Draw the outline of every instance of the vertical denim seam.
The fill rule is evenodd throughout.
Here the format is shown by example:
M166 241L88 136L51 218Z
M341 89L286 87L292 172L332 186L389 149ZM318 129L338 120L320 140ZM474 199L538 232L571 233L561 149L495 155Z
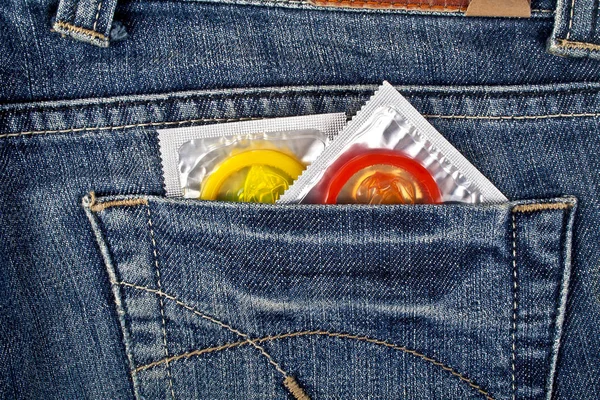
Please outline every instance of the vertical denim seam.
M97 25L101 9L103 2L103 0L101 0L99 3L97 10L96 17L95 15L95 20L93 26L93 30L96 31L97 27Z
M464 375L440 361L427 356L414 350L379 339L370 338L368 336L322 330L309 330L305 331L289 332L283 334L271 335L259 338L253 340L258 343L268 342L280 339L300 337L303 336L322 336L331 338L356 340L382 346L406 353L419 358L436 366L449 373L479 392L488 400L494 400L494 398L485 390L468 377ZM170 362L187 359L193 356L198 356L203 354L238 348L250 344L249 339L217 346L200 349L170 357ZM164 364L167 360L162 359L137 367L136 372L144 371L155 367ZM115 284L127 286L131 284L127 282L116 282ZM149 290L142 287L138 286L136 288L140 290Z
M146 202L146 206L148 218L148 224L150 236L152 244L155 268L157 280L157 289L162 292L161 280L157 250L151 215L150 207L148 202ZM159 301L162 323L163 342L164 348L165 356L169 357L167 340L166 325L163 299L159 295ZM171 370L168 361L165 365L168 378L169 386L171 393L172 399L175 400Z
M554 342L552 348L550 372L547 387L547 400L551 400L555 391L557 369L559 353L561 349L561 345L564 321L566 312L571 275L572 255L572 244L573 230L576 208L576 204L572 204L572 207L563 214L563 220L566 219L563 228L562 246L564 270L558 295L558 306L556 310L556 316L554 319Z
M566 36L566 40L569 41L570 39L571 30L573 25L574 11L575 4L575 0L572 0L571 5L570 15L569 19L569 23Z
M109 249L94 212L93 206L96 205L96 201L95 194L92 192L82 199L82 204L86 215L91 225L92 230L103 259L110 283L114 302L121 330L123 343L130 370L133 393L136 399L140 399L139 387L140 383L138 379L136 365L133 354L133 342L126 318L127 313L125 304L123 300L120 286L113 283L117 276L115 267Z
M511 330L512 330L511 358L512 388L512 400L516 400L516 339L517 323L518 301L518 286L517 263L517 254L516 237L517 233L516 218L514 210L511 214L512 220L512 273L513 283L512 287L513 301L512 326Z
M163 341L165 348L165 353L169 358L166 337L163 297L171 300L202 318L214 323L242 337L263 355L267 360L283 377L283 387L297 400L310 400L310 398L292 375L288 374L272 357L264 348L248 335L214 318L200 312L194 308L163 292L161 287L158 255L149 202L147 197L126 199L103 202L97 202L95 192L90 192L82 201L96 234L97 240L103 251L109 272L110 282L113 288L115 299L120 297L116 292L122 285L137 288L143 288L139 285L119 283L113 265L109 264L108 249L101 236L100 230L95 223L92 213L99 212L111 207L128 207L146 205L149 233L152 242L157 280L157 291L143 286L146 291L158 295L163 325ZM140 397L137 388L137 381L135 377L137 373L132 353L128 353L132 376L134 380L134 389L136 397ZM173 399L175 399L171 372L166 362L167 371L169 378L169 382ZM128 348L130 339L125 330L125 318L121 321L122 329L126 338L126 348ZM120 300L116 300L118 309L120 310ZM123 316L127 313L123 308Z

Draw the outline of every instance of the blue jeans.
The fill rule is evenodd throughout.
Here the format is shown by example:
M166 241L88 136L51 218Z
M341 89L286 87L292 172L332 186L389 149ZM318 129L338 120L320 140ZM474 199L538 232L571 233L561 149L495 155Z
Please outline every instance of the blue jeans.
M471 398L514 399L595 399L600 391L600 73L596 4L587 0L568 1L534 0L532 19L465 18L460 14L402 10L374 11L320 8L298 0L209 1L11 0L0 6L0 166L0 398L116 398L286 399L299 389L312 399ZM234 204L165 198L156 129L239 120L330 112L354 113L384 78L389 81L511 201L500 205L343 206Z

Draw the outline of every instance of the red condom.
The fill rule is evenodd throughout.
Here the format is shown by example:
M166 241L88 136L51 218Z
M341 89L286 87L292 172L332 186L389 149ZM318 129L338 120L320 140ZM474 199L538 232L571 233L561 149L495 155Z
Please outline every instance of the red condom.
M391 150L377 149L360 154L352 158L341 166L333 175L327 189L324 204L336 204L340 193L344 187L352 177L363 169L375 166L392 166L404 171L410 178L411 183L419 188L422 193L422 197L419 202L426 204L442 203L442 197L438 186L434 179L427 169L415 160Z

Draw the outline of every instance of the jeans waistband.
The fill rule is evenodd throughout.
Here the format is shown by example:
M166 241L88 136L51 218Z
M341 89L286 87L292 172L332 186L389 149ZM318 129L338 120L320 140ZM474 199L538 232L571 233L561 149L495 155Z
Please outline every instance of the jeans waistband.
M600 59L600 28L597 23L599 17L598 8L598 2L593 0L557 0L554 16L555 20L553 32L548 42L548 49L550 53L567 57L586 57ZM60 0L54 24L54 29L62 34L70 36L74 39L107 48L111 40L115 35L113 21L118 0ZM301 6L312 7L304 0L287 1L275 0L259 0L247 1L241 0L232 2L244 4L259 4L267 6ZM229 3L233 1L218 0L205 0L211 2L225 1ZM460 18L463 12L452 12ZM537 2L533 1L532 5L535 10ZM430 13L444 14L438 10ZM426 10L419 13L428 14Z

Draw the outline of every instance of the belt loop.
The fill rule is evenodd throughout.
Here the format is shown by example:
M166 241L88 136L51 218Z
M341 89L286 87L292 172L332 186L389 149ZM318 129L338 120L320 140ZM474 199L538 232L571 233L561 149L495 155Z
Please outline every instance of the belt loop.
M67 35L77 40L93 44L102 47L108 47L117 0L60 0L55 21L53 27L56 31L64 35Z
M555 25L548 46L548 51L553 54L570 57L587 57L596 59L600 59L600 26L598 26L598 0L558 0L555 17Z

